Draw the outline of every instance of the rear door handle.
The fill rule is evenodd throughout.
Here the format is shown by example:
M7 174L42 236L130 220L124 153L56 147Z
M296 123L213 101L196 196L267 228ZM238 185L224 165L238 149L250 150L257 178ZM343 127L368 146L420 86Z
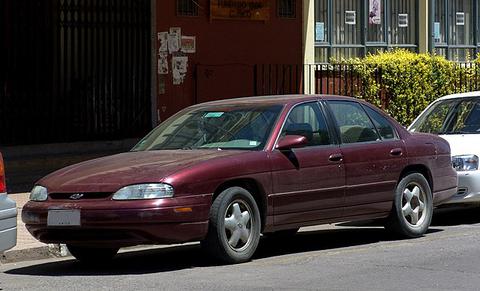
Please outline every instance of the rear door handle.
M331 154L329 157L329 161L334 162L339 162L343 160L343 155L339 153L335 154Z
M390 153L391 156L402 156L403 153L401 148L395 148L391 150Z

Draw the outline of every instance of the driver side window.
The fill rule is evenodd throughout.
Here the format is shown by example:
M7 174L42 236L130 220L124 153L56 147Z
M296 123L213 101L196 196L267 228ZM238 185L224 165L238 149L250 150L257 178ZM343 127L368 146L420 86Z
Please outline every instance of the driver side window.
M300 135L306 137L307 141L307 146L312 146L327 145L331 144L331 139L324 116L317 102L312 102L298 105L292 109L287 118L282 131L281 136L290 135Z

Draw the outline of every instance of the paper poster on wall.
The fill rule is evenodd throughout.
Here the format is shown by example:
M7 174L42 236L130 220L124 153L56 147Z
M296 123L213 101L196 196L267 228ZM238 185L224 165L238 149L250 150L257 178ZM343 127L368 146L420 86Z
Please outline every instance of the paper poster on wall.
M437 43L441 42L440 26L440 22L434 22L434 41Z
M182 36L181 39L181 51L185 53L195 53L196 51L196 37L194 36Z
M178 52L180 48L180 36L176 33L169 33L168 36L168 51L170 54L174 52Z
M169 29L169 33L174 34L178 34L176 35L181 36L181 27L170 27Z
M167 52L168 50L168 32L158 32L157 34L157 38L159 42L159 52Z
M381 24L381 0L369 0L369 24L372 24L377 25Z
M398 14L398 27L408 27L408 14Z
M355 25L356 23L356 11L345 11L345 24L350 25Z
M463 12L456 12L456 25L459 26L464 26L465 24L465 13Z
M326 41L325 40L325 27L324 22L316 22L315 31L315 41L322 42Z
M160 52L158 60L158 73L159 75L163 75L168 74L169 70L168 63L168 53L166 52Z
M175 56L173 57L172 58L172 66L173 84L176 85L182 84L185 78L187 72L188 62L188 57L182 56Z

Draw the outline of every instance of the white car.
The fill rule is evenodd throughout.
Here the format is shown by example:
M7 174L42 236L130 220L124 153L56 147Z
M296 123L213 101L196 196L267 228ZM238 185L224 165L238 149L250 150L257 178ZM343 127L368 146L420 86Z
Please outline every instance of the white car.
M6 189L5 174L3 158L0 152L0 252L10 249L16 245L17 237L17 210L15 201L8 197Z
M450 144L452 157L452 163L458 174L458 193L445 203L463 203L480 202L480 172L479 168L480 146L480 91L466 93L449 95L438 99L429 105L414 121L408 128L411 132L420 132L436 134L447 140Z

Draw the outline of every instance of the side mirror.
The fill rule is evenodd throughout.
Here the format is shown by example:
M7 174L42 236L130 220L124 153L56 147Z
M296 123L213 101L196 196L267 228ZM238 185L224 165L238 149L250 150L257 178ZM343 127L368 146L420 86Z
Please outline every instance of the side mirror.
M282 150L289 150L295 148L300 148L306 146L308 142L306 137L299 135L289 135L282 137L278 142L275 149Z

